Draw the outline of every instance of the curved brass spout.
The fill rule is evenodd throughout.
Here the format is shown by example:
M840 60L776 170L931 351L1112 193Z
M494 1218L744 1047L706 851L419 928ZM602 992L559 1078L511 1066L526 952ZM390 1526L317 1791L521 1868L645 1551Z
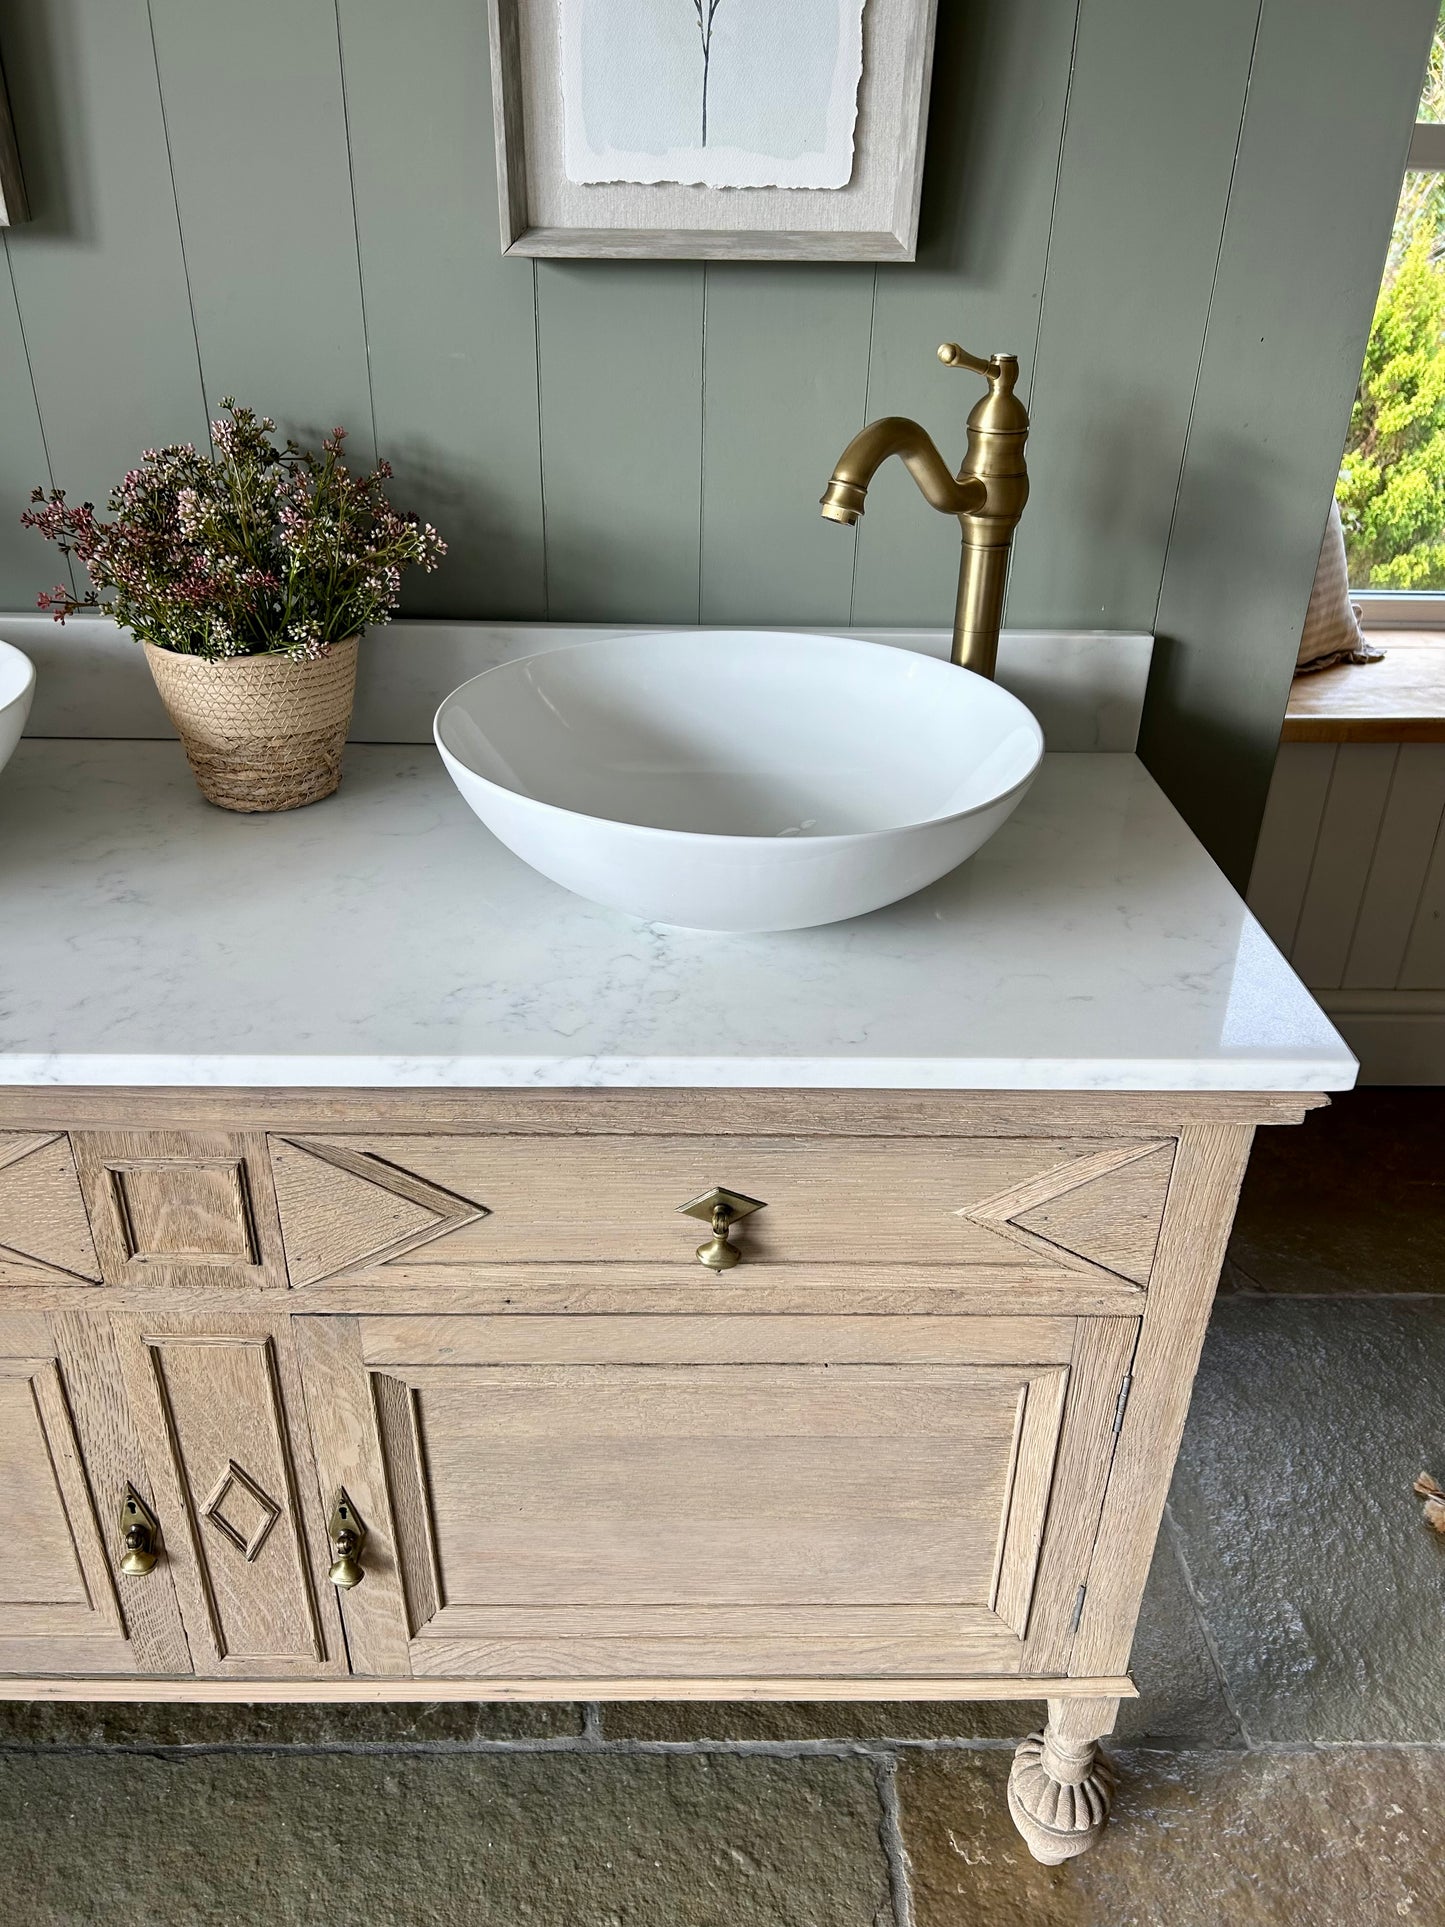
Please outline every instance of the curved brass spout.
M1012 534L1029 495L1024 451L1029 425L1027 413L1013 391L1019 368L1015 356L998 354L984 360L946 342L937 353L946 366L970 368L986 377L990 390L969 414L967 454L956 478L951 475L934 442L916 421L896 415L875 420L857 434L842 453L821 501L824 518L851 525L864 514L866 491L879 467L892 455L900 456L930 506L959 519L963 543L951 660L988 677L993 677Z
M955 480L931 438L917 422L909 418L893 416L876 419L857 434L840 456L821 502L824 518L851 525L862 516L867 488L884 460L899 455L930 505L941 512L959 515L982 507L986 492L983 482Z

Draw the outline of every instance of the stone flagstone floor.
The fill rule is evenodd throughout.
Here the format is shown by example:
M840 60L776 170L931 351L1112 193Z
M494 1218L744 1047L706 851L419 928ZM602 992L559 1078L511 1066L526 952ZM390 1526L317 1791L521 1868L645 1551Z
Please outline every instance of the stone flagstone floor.
M1410 1484L1424 1466L1445 1482L1445 1092L1356 1092L1298 1128L1260 1134L1140 1626L1134 1669L1143 1696L1120 1718L1116 1820L1098 1851L1057 1870L1035 1866L1008 1825L1003 1795L1012 1743L1037 1717L1034 1707L628 1705L547 1707L208 1708L0 1706L0 1919L12 1926L412 1927L1143 1927L1445 1927L1445 1543L1423 1527Z

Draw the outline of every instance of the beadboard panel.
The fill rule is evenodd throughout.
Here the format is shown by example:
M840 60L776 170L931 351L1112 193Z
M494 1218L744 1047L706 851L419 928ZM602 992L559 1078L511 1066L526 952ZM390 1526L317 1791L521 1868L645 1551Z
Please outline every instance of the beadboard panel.
M1133 0L1093 0L1081 13L1033 380L1030 508L1019 529L1010 584L1011 619L1050 627L1084 605L1103 626L1152 628L1233 164L1233 147L1221 134L1243 116L1258 0L1215 0L1207 7L1161 5L1142 11ZM1168 169L1139 165L1140 150L1170 157Z
M33 220L8 231L7 244L32 378L54 479L75 500L103 501L146 447L174 441L207 442L207 422L146 0L7 0L0 12L0 46ZM30 437L0 442L0 504L16 516L44 474L36 472ZM24 537L30 560L10 600L23 607L57 578L57 558L36 536Z
M214 416L229 394L276 418L282 432L314 443L338 422L349 429L351 455L358 465L374 460L367 359L334 0L245 0L245 5L211 6L192 0L149 0L195 330L208 407Z
M453 0L407 10L368 0L0 0L0 38L36 220L7 233L19 310L12 335L0 301L0 510L46 478L99 501L145 446L206 437L205 402L226 388L309 433L344 419L360 452L376 437L398 471L397 499L437 522L452 549L442 572L408 584L408 612L483 621L732 622L939 628L952 613L958 541L894 463L880 477L857 535L820 524L816 502L832 460L865 415L915 413L955 460L977 383L936 364L939 340L1020 352L1035 415L1034 498L1022 527L1009 616L1013 625L1154 629L1154 586L1163 581L1166 650L1150 702L1149 761L1196 829L1237 875L1247 867L1332 475L1370 313L1434 7L1429 0L1224 0L1208 10L1142 0L969 0L941 10L918 263L880 268L503 262L497 246L484 8ZM56 575L56 558L14 531L0 540L0 607L25 607Z
M537 340L546 531L546 608L550 619L567 621L694 622L699 610L702 461L702 369L704 270L701 264L537 262Z
M1288 743L1281 745L1248 892L1249 905L1361 1057L1363 1082L1445 1083L1445 744Z
M540 618L544 612L543 529L538 416L534 274L530 262L503 259L487 221L496 199L491 90L476 83L487 62L485 8L473 0L429 0L425 7L398 8L392 0L340 0L341 42L374 415L379 451L395 467L395 497L449 534L446 564L431 576L414 577L407 593L410 614L435 617ZM398 122L407 129L406 165L398 166L394 130Z
M871 269L807 265L783 282L767 265L708 263L705 276L702 550L699 620L720 624L849 623L857 532L822 519L817 502L844 442L866 420L869 349L875 279Z
M910 414L926 424L952 460L979 386L976 376L939 365L935 349L952 338L978 353L1015 349L1021 357L1024 401L1031 387L1075 32L1081 11L1075 0L992 0L940 8L917 263L878 266L867 401L867 415ZM864 626L939 622L950 618L955 602L959 556L956 532L943 517L925 507L900 463L890 463L870 489L865 519L858 526L853 621Z

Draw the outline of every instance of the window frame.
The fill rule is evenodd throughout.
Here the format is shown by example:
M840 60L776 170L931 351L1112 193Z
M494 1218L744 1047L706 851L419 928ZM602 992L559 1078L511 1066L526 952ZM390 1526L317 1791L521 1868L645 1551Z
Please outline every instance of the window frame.
M1368 627L1376 629L1396 629L1445 628L1445 589L1433 591L1401 591L1358 589L1352 587L1350 593ZM1445 172L1445 122L1415 121L1404 172Z

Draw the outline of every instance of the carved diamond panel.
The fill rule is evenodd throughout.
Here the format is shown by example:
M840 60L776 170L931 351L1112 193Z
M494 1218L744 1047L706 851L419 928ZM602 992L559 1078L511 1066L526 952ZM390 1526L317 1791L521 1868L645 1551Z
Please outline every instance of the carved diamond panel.
M210 1495L200 1509L201 1515L242 1553L248 1563L256 1559L282 1509L244 1469L230 1459Z

